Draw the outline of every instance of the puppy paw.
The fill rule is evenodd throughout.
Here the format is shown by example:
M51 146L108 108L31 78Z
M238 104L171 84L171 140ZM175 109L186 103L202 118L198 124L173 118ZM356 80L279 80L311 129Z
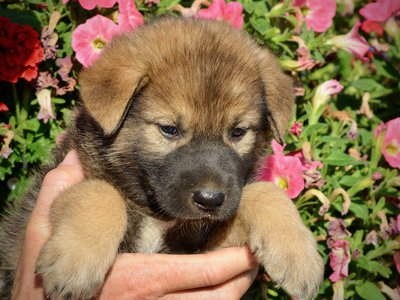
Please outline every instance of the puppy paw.
M256 257L271 278L278 286L283 288L288 294L299 299L304 299L315 298L323 279L324 267L324 263L316 248L316 243L311 233L299 232L293 230L284 232L285 239L275 239L274 242L263 240L262 236L253 236L253 247Z
M317 243L310 230L304 225L296 208L291 199L287 197L285 193L274 185L266 182L258 182L245 187L239 212L240 221L236 224L244 224L248 231L248 244L273 281L290 295L299 299L315 298L323 279L324 263L317 249Z
M89 299L95 296L101 287L109 268L115 259L116 250L111 247L97 247L84 245L80 245L73 239L69 239L61 235L53 235L42 249L37 262L36 273L41 276L46 295L50 299Z

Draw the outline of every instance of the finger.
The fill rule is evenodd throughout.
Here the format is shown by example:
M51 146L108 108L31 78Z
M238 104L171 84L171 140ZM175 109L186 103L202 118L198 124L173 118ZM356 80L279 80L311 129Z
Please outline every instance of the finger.
M45 177L42 184L34 211L33 210L32 217L35 217L37 213L41 217L48 215L51 205L56 196L64 190L72 185L77 183L82 180L84 176L83 171L78 158L76 151L70 151L63 160L58 167L48 172Z
M215 299L229 299L233 300L241 298L249 288L256 277L258 273L258 267L253 269L245 272L237 276L222 284L216 286L174 293L166 296L161 299L163 300L192 300Z
M105 284L103 290L106 294L116 284L122 281L126 289L128 286L136 287L144 287L151 290L142 291L147 295L150 294L161 296L180 291L218 285L227 281L241 273L251 270L256 264L250 250L246 247L233 247L202 254L191 255L141 254L122 254L118 255L115 263L108 276ZM149 280L153 281L151 285L147 284Z
M49 172L45 177L34 209L28 222L26 232L26 236L18 265L14 282L13 293L13 299L45 299L42 286L38 283L37 278L34 273L36 260L43 245L50 235L50 225L48 216L51 204L56 196L62 191L73 184L78 182L83 179L83 172L76 153L71 150L67 155L61 164L55 169Z

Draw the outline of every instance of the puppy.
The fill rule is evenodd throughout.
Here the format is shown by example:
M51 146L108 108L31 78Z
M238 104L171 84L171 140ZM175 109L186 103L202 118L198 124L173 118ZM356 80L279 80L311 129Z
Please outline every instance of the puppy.
M276 59L267 49L262 49L242 33L222 22L172 18L163 18L140 28L135 32L114 39L104 50L99 60L79 75L83 106L76 109L76 116L62 147L56 151L54 163L35 178L37 182L15 209L3 221L0 239L0 277L5 283L3 298L9 293L22 243L27 220L34 206L44 174L61 161L69 149L77 149L84 171L86 180L68 189L55 200L50 212L52 235L41 251L37 264L37 272L41 275L47 295L51 298L90 299L98 292L118 252L198 253L222 247L247 244L273 280L291 295L303 299L316 296L323 274L323 264L312 235L304 226L294 205L281 190L270 183L253 183L260 161L272 137L281 140L291 113L293 98L291 82L280 70Z

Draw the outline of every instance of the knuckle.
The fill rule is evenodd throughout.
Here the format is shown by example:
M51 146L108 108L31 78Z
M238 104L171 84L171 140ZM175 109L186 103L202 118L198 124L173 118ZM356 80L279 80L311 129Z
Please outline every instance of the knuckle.
M67 184L65 185L71 184L74 182L72 174L65 169L66 168L59 167L57 168L52 170L47 173L44 178L43 183L44 185L48 185L50 186L54 185Z

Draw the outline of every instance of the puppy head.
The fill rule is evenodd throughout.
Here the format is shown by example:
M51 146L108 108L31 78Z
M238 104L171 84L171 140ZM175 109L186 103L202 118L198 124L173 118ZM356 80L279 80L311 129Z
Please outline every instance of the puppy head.
M81 74L80 78L82 99L89 113L99 125L105 137L112 136L114 141L105 152L115 169L123 167L125 171L118 175L122 191L129 197L135 198L135 190L142 189L146 195L145 199L133 199L152 208L154 212L181 219L202 219L224 220L234 215L240 200L242 187L250 178L272 135L279 140L283 137L293 102L290 80L280 71L276 60L269 52L258 47L247 37L221 22L165 18L143 27L135 32L113 40L96 63Z

